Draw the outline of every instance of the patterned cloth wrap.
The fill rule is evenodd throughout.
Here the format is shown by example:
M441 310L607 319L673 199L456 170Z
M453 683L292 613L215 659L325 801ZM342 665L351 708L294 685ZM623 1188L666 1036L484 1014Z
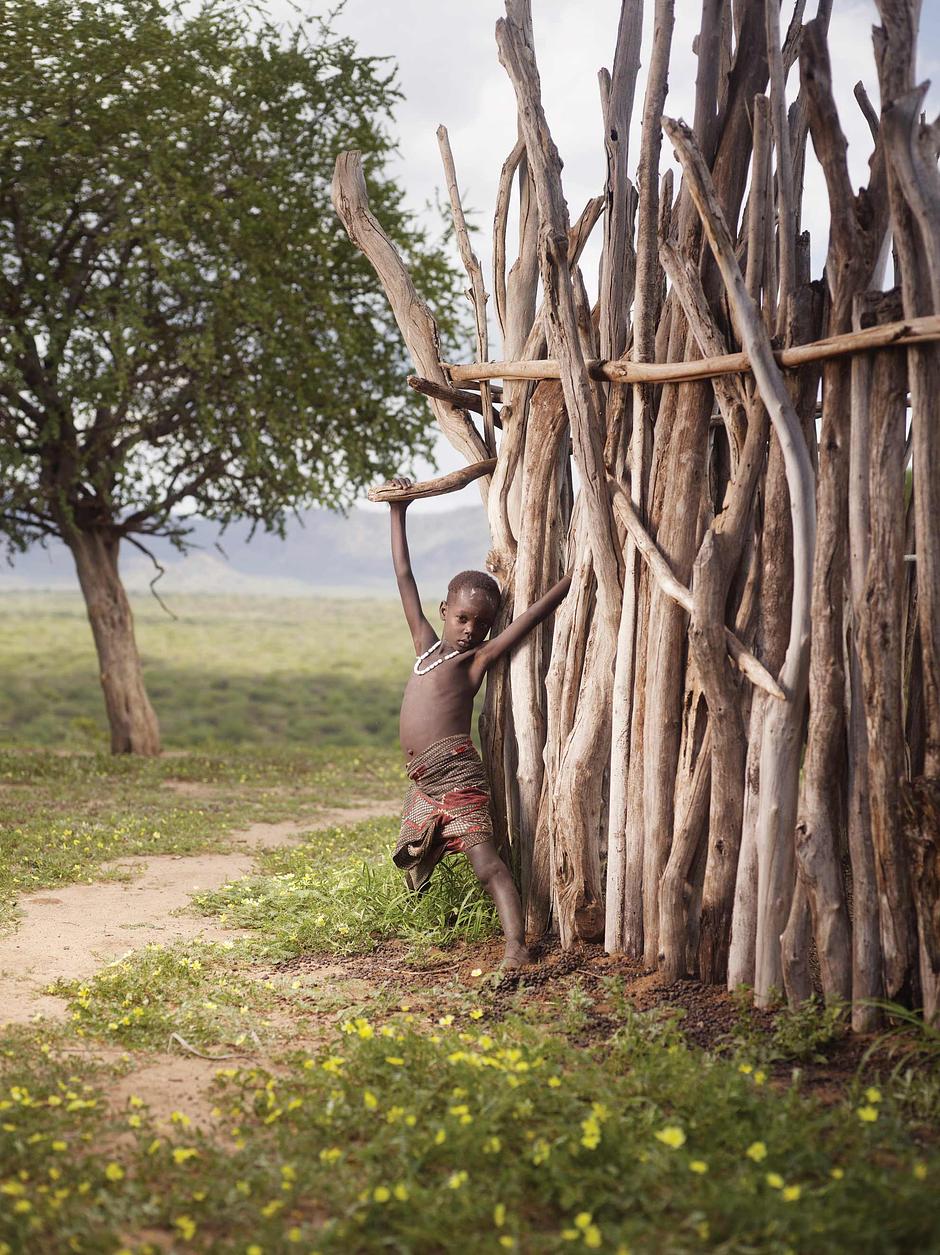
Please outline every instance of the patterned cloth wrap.
M487 778L483 764L469 737L460 735L445 738L432 744L408 764L407 773L412 782L404 799L400 836L392 857L395 864L405 871L411 888L418 891L425 887L437 862L448 852L462 852L493 837Z

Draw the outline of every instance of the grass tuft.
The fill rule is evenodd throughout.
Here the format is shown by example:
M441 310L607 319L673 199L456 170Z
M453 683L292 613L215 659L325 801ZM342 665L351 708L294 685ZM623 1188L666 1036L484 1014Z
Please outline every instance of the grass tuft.
M370 952L385 940L404 939L416 958L458 940L477 942L492 936L499 929L494 909L465 858L446 859L435 871L430 890L420 896L411 892L389 858L399 826L395 818L315 833L297 849L270 852L263 860L265 871L194 898L194 906L205 914L217 915L223 924L261 930L270 956L281 958L302 953L358 954Z

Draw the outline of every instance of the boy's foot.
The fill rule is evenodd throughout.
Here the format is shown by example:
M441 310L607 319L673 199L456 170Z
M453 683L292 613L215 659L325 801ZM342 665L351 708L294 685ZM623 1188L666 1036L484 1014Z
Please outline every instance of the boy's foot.
M507 943L500 967L506 970L513 970L525 966L532 965L535 961L532 953L527 946L516 943Z

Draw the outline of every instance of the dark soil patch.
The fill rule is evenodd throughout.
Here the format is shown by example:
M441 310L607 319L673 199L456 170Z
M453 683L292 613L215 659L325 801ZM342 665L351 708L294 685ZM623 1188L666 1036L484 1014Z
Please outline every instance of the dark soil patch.
M693 979L669 982L637 962L606 954L600 945L586 945L564 952L555 940L542 944L536 965L504 973L489 997L486 1019L497 1020L522 1004L543 1004L547 1018L557 1016L558 1007L577 984L586 998L582 1024L569 1035L573 1043L584 1047L602 1046L619 1027L614 997L642 1013L681 1013L678 1027L690 1045L718 1053L730 1049L744 1022L742 1008L723 987L703 984ZM452 979L471 988L478 988L485 977L473 976L473 971L496 972L503 947L497 940L483 945L465 946L434 952L419 963L402 943L386 941L369 954L349 956L300 955L277 964L278 971L303 971L329 965L342 969L345 977L388 988L390 983L416 1010L437 1011L428 982L436 978ZM798 1068L801 1086L823 1101L840 1101L847 1085L854 1077L870 1040L847 1035L826 1045L824 1058L778 1061L767 1067L770 1083L788 1084ZM746 1013L747 1033L753 1040L772 1036L778 1012L751 1008Z

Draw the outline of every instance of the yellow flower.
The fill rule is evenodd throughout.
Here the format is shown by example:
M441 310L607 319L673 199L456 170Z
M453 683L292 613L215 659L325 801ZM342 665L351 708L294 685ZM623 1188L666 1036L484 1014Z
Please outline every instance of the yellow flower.
M514 1249L516 1245L516 1240L512 1236L504 1234L500 1236L499 1241L501 1246L507 1249Z
M868 1087L865 1092L865 1096L868 1102L872 1104L876 1104L880 1102L882 1098L880 1090L875 1087Z
M562 1082L560 1078L556 1076L550 1076L547 1082L548 1086L552 1088L557 1088L561 1086Z
M494 1223L496 1227L502 1227L505 1222L506 1216L506 1209L504 1204L499 1203L494 1207L493 1216Z
M691 1161L689 1165L690 1169L692 1172L700 1175L708 1173L708 1165L706 1161L696 1159Z
M128 1118L127 1122L129 1127L134 1128L140 1128L142 1125L142 1120L140 1116L136 1114L132 1114Z
M340 1158L342 1153L340 1149L334 1147L322 1149L319 1153L319 1158L322 1163L330 1163L334 1162Z
M374 1093L370 1090L365 1090L363 1094L363 1101L365 1106L369 1109L375 1109L378 1105L378 1101Z
M583 1244L589 1248L598 1249L602 1244L602 1237L600 1229L595 1225L591 1224L584 1232L583 1237Z
M916 1179L922 1181L926 1179L928 1174L927 1164L922 1161L915 1161L912 1167L913 1174Z
M473 977L479 977L483 975L482 969L476 968L471 971L470 975Z
M766 1074L761 1070L754 1071L753 1077L754 1083L759 1086L765 1082L766 1078Z
M399 1066L403 1065L405 1061L402 1057L394 1056L387 1056L385 1060L386 1063L393 1066Z
M577 1215L574 1219L574 1224L577 1229L585 1230L591 1225L593 1218L592 1213L582 1212Z
M778 1173L772 1172L767 1174L765 1178L766 1182L771 1188L778 1189L782 1189L785 1183L782 1177Z
M844 1170L840 1167L834 1167L830 1174L833 1180L840 1180L844 1178Z
M381 1203L385 1203L389 1201L391 1197L391 1192L386 1186L377 1186L373 1192L373 1198L375 1202Z
M469 1013L470 1018L476 1020L482 1018L483 1014L482 1009L478 1008L472 1008Z
M179 1232L184 1241L190 1241L196 1233L197 1225L190 1216L184 1214L174 1218L173 1223L176 1228Z
M588 1149L595 1149L599 1144L601 1140L601 1128L597 1117L592 1115L581 1122L582 1135L581 1144Z
M459 1189L465 1184L468 1179L468 1172L461 1170L451 1174L447 1183L449 1188L453 1190Z
M199 1152L193 1148L177 1147L173 1149L172 1155L174 1161L178 1166L184 1163L189 1159L197 1157Z
M393 1192L396 1199L400 1201L407 1201L409 1194L407 1186L403 1183L397 1183L393 1188Z
M105 1169L105 1175L108 1180L113 1182L117 1182L123 1179L125 1175L123 1168L114 1161L108 1163Z
M738 1071L741 1073L746 1075L751 1073L753 1070L753 1065L747 1063L743 1063L739 1065Z
M135 1095L131 1095L129 1099L129 1105L134 1108L141 1108L144 1104L143 1100L139 1097Z
M766 1158L767 1154L767 1149L764 1141L755 1141L749 1145L745 1153L750 1158L755 1162L760 1162Z
M783 1188L782 1195L784 1201L791 1202L799 1200L801 1193L801 1187L797 1184Z
M58 1152L65 1151L67 1148L67 1144L65 1141L57 1140L51 1143L51 1149Z
M298 1227L295 1226L288 1230L286 1236L289 1243L299 1243L302 1239L302 1230Z
M435 1144L439 1145L444 1143L446 1139L446 1131L443 1129L439 1129L435 1136Z
M497 1136L489 1136L483 1145L483 1153L488 1154L498 1154L502 1146L501 1139Z
M677 1126L666 1126L655 1133L655 1137L664 1144L673 1149L677 1149L683 1146L686 1141L686 1135L682 1128Z
M261 1246L253 1243L246 1250L246 1255L263 1255L263 1250Z
M875 1122L878 1118L878 1111L876 1107L869 1105L857 1108L857 1115L862 1122Z
M451 1013L438 1018L438 1024L441 1026L448 1027L453 1023L454 1017Z

